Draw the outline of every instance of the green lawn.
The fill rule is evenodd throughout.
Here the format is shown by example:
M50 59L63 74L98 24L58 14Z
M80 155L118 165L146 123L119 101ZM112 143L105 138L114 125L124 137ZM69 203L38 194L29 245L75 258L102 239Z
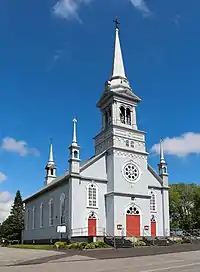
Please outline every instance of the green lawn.
M28 244L13 244L15 245L10 245L7 247L11 248L15 248L30 249L35 249L46 250L50 250L55 249L54 245L44 245Z

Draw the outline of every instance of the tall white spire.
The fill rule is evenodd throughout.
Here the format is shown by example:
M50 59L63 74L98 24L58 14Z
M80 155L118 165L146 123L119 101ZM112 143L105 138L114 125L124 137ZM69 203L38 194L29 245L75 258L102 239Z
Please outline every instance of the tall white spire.
M119 77L126 78L124 66L122 54L120 43L119 34L119 23L117 19L113 21L116 23L115 35L115 42L114 49L113 62L112 73L111 78L115 77Z
M164 157L164 152L163 145L163 141L161 138L160 143L160 162L161 164L165 164L166 163Z
M49 154L49 158L48 162L50 163L54 163L53 156L53 151L52 138L50 141L50 147Z
M77 146L77 139L76 128L77 120L75 117L73 120L73 135L72 144L73 146Z

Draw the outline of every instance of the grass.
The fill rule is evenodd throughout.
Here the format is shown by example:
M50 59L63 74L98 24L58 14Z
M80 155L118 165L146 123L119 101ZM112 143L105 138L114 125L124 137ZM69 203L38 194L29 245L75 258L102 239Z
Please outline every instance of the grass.
M7 246L10 248L17 248L26 249L30 249L45 250L51 250L55 249L54 245L49 245L51 244L47 245L27 244L15 244Z

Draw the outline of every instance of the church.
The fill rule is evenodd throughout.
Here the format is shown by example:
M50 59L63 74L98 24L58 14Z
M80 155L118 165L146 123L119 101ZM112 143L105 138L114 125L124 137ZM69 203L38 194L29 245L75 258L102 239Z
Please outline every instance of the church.
M44 186L40 190L24 200L25 206L25 223L22 235L22 242L27 243L53 241L59 238L84 241L91 237L95 238L108 236L117 237L170 236L169 212L168 175L167 165L165 161L162 140L160 144L160 160L158 164L158 174L148 163L148 154L145 143L146 132L139 129L137 125L136 108L141 100L132 90L125 71L119 36L119 25L116 20L115 36L112 69L111 76L104 86L104 90L97 104L102 118L102 125L99 132L94 138L94 156L81 163L81 147L78 143L77 136L77 119L73 120L72 142L69 148L69 161L68 170L61 176L56 176L56 166L53 156L53 147L51 142L48 162L45 169L46 173Z

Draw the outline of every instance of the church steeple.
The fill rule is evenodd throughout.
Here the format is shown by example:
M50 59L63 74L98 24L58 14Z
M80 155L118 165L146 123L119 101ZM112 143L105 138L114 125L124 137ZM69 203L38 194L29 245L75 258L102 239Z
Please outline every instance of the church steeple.
M115 139L110 139L110 141L106 141L108 134L114 135L116 126L119 129L123 130L124 135L130 134L130 130L138 131L136 116L136 108L138 104L141 100L132 90L130 86L129 82L126 76L124 65L122 52L120 43L119 32L119 24L118 19L114 20L115 24L115 36L113 56L112 69L111 75L108 81L106 81L104 87L104 91L98 103L97 102L97 107L100 108L102 116L102 123L101 134L95 138L95 146L96 154L100 153L105 150L111 147L116 143ZM123 140L125 141L121 141L121 147L128 147L129 145L128 141ZM102 136L105 131L106 135L104 137ZM132 146L134 145L132 141Z
M55 177L56 179L56 168L55 163L53 157L53 146L52 141L51 139L49 151L49 156L47 164L45 168L46 172L45 181L45 185L50 183Z
M70 150L69 168L69 173L72 174L79 174L80 172L80 160L79 156L80 151L80 147L77 142L77 120L75 117L73 120L73 128L72 139L72 143L69 148Z

